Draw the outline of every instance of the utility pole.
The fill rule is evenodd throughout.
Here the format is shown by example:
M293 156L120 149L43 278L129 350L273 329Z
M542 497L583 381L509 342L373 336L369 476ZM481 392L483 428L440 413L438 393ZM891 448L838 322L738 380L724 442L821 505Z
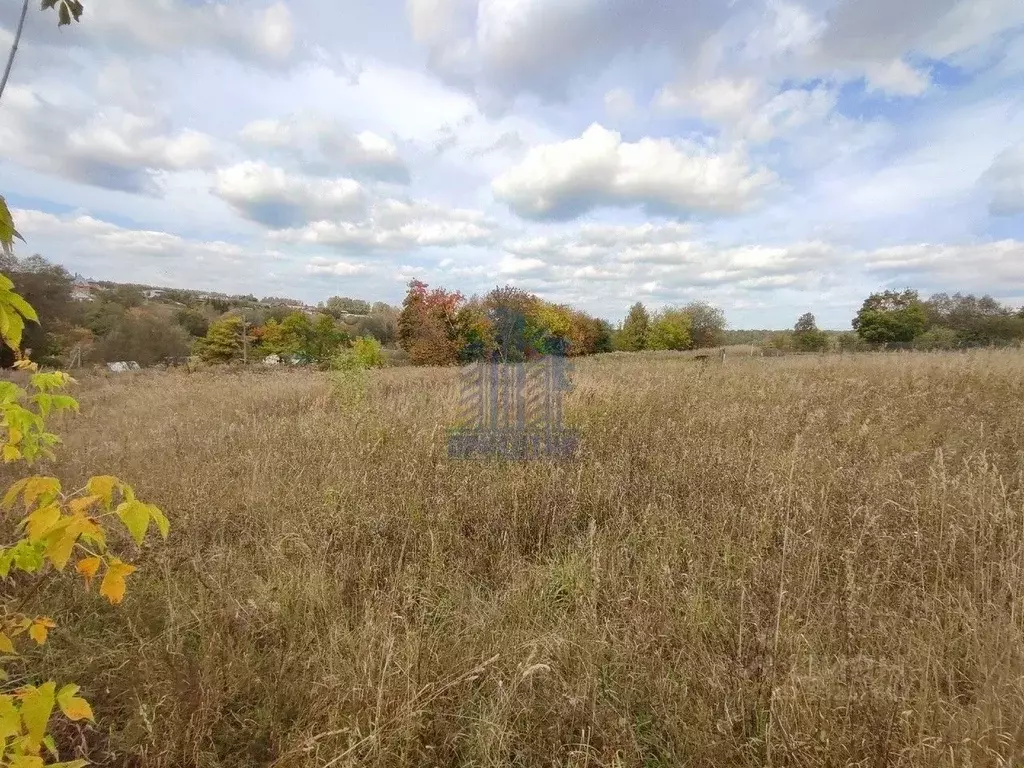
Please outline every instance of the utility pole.
M247 334L247 322L243 316L242 323L242 331L243 353L243 364L247 364L247 343L248 339Z

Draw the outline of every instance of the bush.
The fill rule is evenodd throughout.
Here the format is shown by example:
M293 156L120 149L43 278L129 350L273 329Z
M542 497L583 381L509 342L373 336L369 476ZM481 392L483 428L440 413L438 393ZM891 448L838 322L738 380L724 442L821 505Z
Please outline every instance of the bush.
M331 367L336 370L364 370L384 367L385 360L381 344L378 340L370 336L358 337L353 343L352 347L334 358Z

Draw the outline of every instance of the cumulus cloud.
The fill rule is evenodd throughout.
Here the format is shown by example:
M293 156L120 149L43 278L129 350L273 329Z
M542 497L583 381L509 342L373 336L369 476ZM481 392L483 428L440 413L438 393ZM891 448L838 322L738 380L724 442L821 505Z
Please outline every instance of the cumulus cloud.
M478 211L450 208L425 202L411 202L392 199L380 199L371 205L365 218L355 221L315 220L306 225L272 233L273 238L287 242L326 246L342 251L365 252L398 252L420 248L447 248L492 243L499 227Z
M304 172L317 175L350 174L358 178L407 184L410 179L409 170L393 142L370 131L353 134L337 121L313 114L303 114L280 119L264 119L251 122L242 129L241 138L251 146L270 149L279 155L297 163Z
M991 189L990 211L995 215L1009 215L1024 213L1024 141L1002 151L996 158L982 179Z
M767 169L753 168L740 147L718 155L703 145L681 140L644 138L634 143L624 142L620 134L593 123L579 138L559 143L534 147L521 163L493 181L492 188L496 198L507 203L520 216L536 219L571 219L597 207L642 207L682 214L697 212L734 213L749 207L776 179Z
M232 206L246 218L273 228L283 229L322 219L357 220L365 214L368 202L367 193L358 182L348 178L324 179L291 173L258 161L246 161L230 167L217 170L213 192Z
M4 108L0 112L0 154L29 167L76 181L112 189L153 194L160 191L156 180L159 171L179 171L208 168L216 157L214 140L206 134L188 129L174 131L169 120L150 110L148 114L139 114L114 105L100 111L91 103L57 103L40 96L31 88L10 86L4 95Z

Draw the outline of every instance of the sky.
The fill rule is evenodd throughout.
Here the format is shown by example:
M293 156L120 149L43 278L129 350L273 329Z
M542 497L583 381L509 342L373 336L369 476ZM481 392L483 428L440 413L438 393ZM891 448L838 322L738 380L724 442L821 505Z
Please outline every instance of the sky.
M90 278L319 301L335 294L398 304L413 277L471 296L508 283L618 323L636 300L653 309L700 299L721 306L733 328L786 328L809 310L823 328L846 329L866 295L886 288L985 294L1024 306L1024 2L1017 0L289 0L85 0L81 23L57 29L56 16L32 3L11 79L0 101L0 187L27 242L18 246ZM0 51L9 50L21 3L0 4Z

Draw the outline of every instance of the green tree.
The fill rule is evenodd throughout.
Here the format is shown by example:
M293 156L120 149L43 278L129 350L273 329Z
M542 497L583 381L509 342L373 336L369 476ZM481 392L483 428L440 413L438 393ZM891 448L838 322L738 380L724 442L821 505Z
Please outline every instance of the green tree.
M647 340L647 349L656 350L674 350L678 351L690 348L692 344L691 327L691 317L686 311L675 308L666 308L653 316Z
M637 302L630 309L618 335L618 348L624 351L640 351L647 348L651 322L649 314L642 302Z
M190 339L186 331L174 322L166 308L157 306L152 309L148 307L138 307L127 311L109 332L93 346L92 358L101 362L124 361L134 361L143 366L149 366L172 359L185 357L189 354Z
M24 259L19 259L13 256L0 256L0 270L10 278L14 285L14 290L35 308L40 317L40 322L27 324L22 338L23 348L32 349L34 360L44 364L52 364L69 345L71 331L81 316L81 310L71 297L73 278L64 267L52 264L37 254ZM0 359L2 367L9 367L15 360L9 350Z
M815 318L812 313L804 313L797 321L794 327L793 342L797 349L803 351L820 351L826 349L828 345L828 335L817 328Z
M852 323L853 328L861 338L870 343L877 344L913 341L915 337L924 331L928 321L928 314L916 291L909 289L899 292L889 290L873 294L866 299Z
M201 312L193 308L187 307L182 307L175 314L175 322L179 325L191 336L197 338L205 336L209 328L210 322L208 318Z

